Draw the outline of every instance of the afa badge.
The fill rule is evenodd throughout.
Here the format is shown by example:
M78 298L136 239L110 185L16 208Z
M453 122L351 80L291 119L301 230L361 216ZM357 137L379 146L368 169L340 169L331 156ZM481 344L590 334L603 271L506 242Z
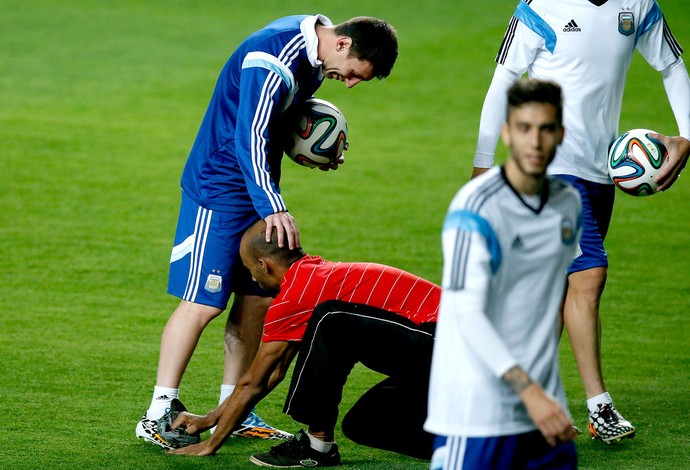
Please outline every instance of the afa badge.
M205 284L204 289L210 293L217 293L221 291L222 287L222 277L218 275L214 274L209 274Z
M621 34L625 36L629 36L635 32L634 16L632 12L619 12L619 22L618 29Z
M561 228L562 240L565 245L571 245L575 240L575 232L573 223L569 219L565 219L561 221Z

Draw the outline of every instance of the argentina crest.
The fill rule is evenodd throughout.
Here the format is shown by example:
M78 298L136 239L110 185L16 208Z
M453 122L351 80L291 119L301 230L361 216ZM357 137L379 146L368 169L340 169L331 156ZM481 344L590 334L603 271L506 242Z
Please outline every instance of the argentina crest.
M634 33L635 28L634 19L634 13L627 11L625 12L620 12L619 15L618 27L618 31L625 36L629 36Z
M561 220L561 232L562 240L564 244L568 245L572 244L575 240L575 233L574 224L572 220L566 219Z
M209 274L206 281L204 288L207 291L211 293L219 293L222 289L222 276L215 274Z

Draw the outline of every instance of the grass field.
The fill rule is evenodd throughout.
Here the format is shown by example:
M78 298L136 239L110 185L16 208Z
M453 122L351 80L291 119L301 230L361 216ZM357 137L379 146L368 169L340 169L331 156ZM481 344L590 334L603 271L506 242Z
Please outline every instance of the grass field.
M233 439L213 458L193 459L168 456L134 439L134 425L147 406L154 385L160 334L177 301L165 293L169 252L179 204L179 177L220 68L237 42L272 19L286 14L323 12L337 22L361 14L385 17L398 28L401 58L389 79L348 90L340 83L326 82L317 95L337 103L349 120L351 146L344 166L336 172L311 171L285 162L282 192L300 228L305 249L329 259L385 262L440 282L440 229L449 200L469 176L482 100L494 69L493 59L515 2L503 0L472 2L371 0L287 2L260 0L249 2L193 1L0 0L0 403L5 425L0 435L0 468L249 468L248 455L268 448L268 443ZM602 308L606 381L620 409L639 427L636 439L609 448L582 435L577 442L582 469L674 469L690 467L690 359L687 318L690 302L690 185L687 174L669 193L639 200L619 193L608 244L612 267ZM678 133L659 76L637 56L630 71L621 128L648 127L670 135ZM216 320L205 332L182 384L182 398L190 409L199 413L215 406L221 377L223 320ZM345 468L427 468L427 463L356 446L338 434ZM578 426L585 428L584 395L567 341L562 342L562 367L571 409ZM682 45L690 49L690 4L684 0L660 0L671 27ZM295 431L298 426L281 413L285 383L259 406L261 415L282 428ZM378 377L358 367L347 386L343 406L350 404Z

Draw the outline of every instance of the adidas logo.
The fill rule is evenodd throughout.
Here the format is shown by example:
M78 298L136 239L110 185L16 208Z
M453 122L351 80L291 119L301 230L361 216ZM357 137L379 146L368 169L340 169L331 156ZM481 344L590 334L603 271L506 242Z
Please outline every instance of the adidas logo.
M581 28L578 26L574 19L573 19L564 26L563 31L564 32L581 32Z
M523 242L520 236L518 235L517 235L512 242L512 244L511 248L519 250L523 248L524 246Z

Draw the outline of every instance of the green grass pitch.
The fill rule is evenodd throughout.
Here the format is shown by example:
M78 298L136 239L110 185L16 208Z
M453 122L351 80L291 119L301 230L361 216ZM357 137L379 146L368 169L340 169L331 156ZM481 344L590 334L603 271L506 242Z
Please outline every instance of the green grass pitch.
M195 1L1 0L0 13L0 408L4 417L0 440L0 468L249 468L248 455L268 448L270 443L233 439L214 458L194 459L168 456L134 438L134 427L151 398L161 332L177 301L165 293L169 252L179 204L179 177L220 68L238 41L276 17L297 13L324 13L337 22L362 14L387 18L397 27L400 39L400 60L389 79L348 90L339 82L326 82L317 96L335 102L348 118L351 145L346 162L337 172L322 173L284 162L283 192L309 252L334 260L364 260L388 263L439 282L441 270L440 230L448 203L470 173L481 104L493 72L493 58L516 2L503 0L465 1L352 0L348 2L255 0L251 2ZM607 384L620 409L639 428L637 438L610 448L580 435L577 443L582 469L672 469L689 467L690 358L687 327L690 302L690 183L686 174L669 193L638 199L619 193L608 242L612 268L602 307L604 365ZM646 127L674 135L678 132L659 77L638 55L629 72L621 128ZM182 399L192 411L203 412L216 405L221 376L223 319L217 319L205 332L182 383ZM427 468L427 463L357 446L338 434L345 468L390 469ZM562 371L576 425L586 428L584 394L566 339L562 345ZM683 0L659 0L670 26L682 45L690 49L690 4ZM283 429L295 431L298 425L281 413L285 383L259 406L260 415ZM358 367L347 385L343 407L352 403L378 377ZM396 432L373 418L371 423L382 432Z

